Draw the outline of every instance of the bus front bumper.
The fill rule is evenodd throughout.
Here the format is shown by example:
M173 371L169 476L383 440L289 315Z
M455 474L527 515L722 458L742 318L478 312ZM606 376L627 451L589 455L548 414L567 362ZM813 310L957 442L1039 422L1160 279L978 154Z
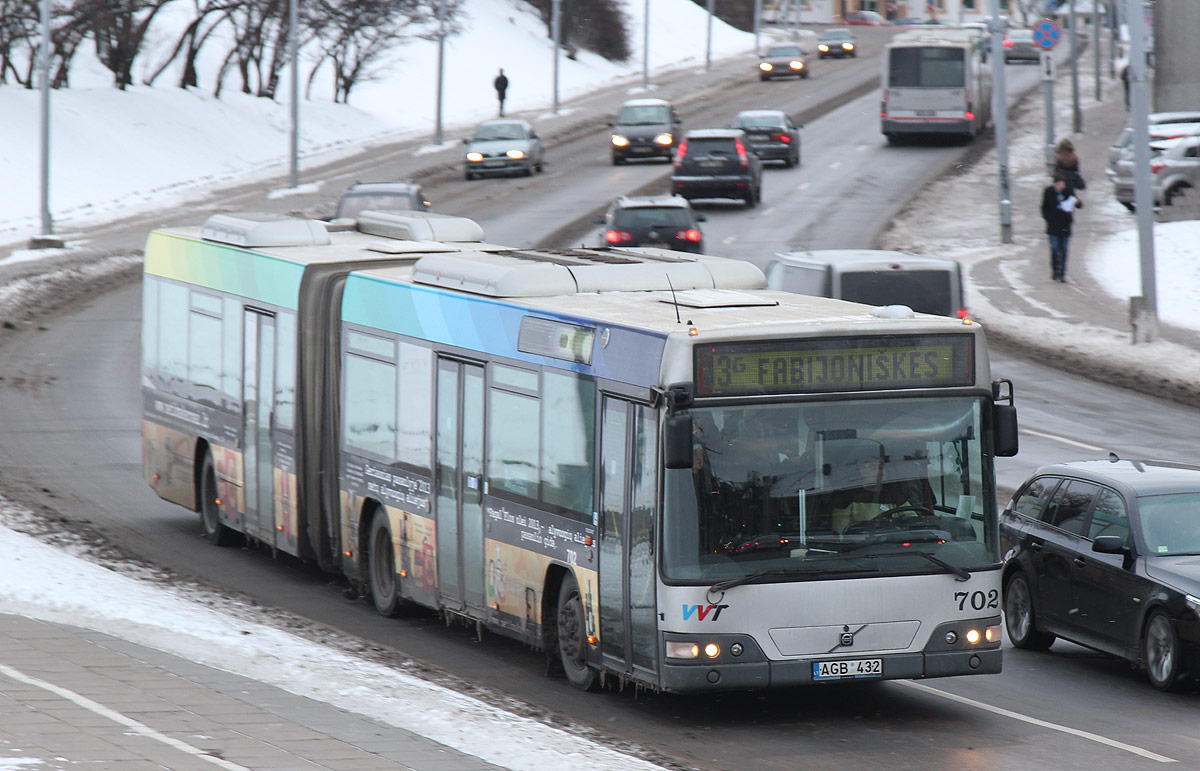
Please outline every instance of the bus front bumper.
M683 693L738 690L757 690L823 683L861 682L867 680L919 679L978 674L996 674L1002 671L1002 655L999 641L968 648L962 642L952 645L945 643L945 631L964 625L958 622L938 626L922 651L883 654L847 652L842 656L783 660L768 660L751 638L743 635L730 636L743 644L745 652L738 661L724 655L715 661L686 661L665 660L660 672L660 685L663 691ZM880 659L882 672L866 676L846 676L834 679L818 679L814 677L814 665L822 661L856 661ZM1000 618L978 619L974 626L999 626ZM667 633L667 640L683 636Z

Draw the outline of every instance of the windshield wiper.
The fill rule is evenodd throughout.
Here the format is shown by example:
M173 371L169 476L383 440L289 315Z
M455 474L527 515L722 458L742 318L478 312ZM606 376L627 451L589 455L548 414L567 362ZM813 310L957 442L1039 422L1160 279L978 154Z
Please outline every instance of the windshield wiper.
M801 577L815 575L838 575L850 573L855 574L872 573L881 572L877 568L859 568L836 570L831 571L818 568L796 569L779 568L750 574L717 582L708 588L710 592L723 592L734 587L754 582L764 578L780 576L795 577Z
M873 554L861 555L869 558L918 555L932 563L955 575L958 581L963 582L970 580L972 576L970 572L961 567L952 564L928 552L917 550L912 551L896 552L888 552Z

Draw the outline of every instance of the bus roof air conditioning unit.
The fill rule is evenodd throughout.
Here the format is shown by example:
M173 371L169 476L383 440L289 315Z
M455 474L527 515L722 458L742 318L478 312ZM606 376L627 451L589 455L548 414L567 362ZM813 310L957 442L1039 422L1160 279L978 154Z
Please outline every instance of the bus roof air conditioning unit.
M201 231L202 239L242 247L272 247L325 245L330 243L330 238L322 222L274 213L258 212L241 212L211 215L205 222Z

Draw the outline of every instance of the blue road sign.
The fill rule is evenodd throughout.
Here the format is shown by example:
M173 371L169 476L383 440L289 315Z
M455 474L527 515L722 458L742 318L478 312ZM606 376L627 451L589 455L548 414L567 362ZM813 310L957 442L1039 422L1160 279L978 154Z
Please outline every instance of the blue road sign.
M1034 24L1033 29L1033 40L1035 45L1040 48L1046 50L1054 48L1061 38L1061 29L1057 23L1050 19L1042 19Z

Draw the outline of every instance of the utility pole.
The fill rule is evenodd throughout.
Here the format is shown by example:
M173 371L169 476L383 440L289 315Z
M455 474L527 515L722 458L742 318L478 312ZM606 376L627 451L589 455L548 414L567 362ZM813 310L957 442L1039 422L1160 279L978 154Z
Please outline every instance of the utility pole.
M443 107L444 53L446 33L445 20L445 0L439 0L436 11L438 24L437 75L435 103L435 130L433 140L435 147L443 143Z
M762 0L754 0L753 23L753 28L755 39L755 56L761 56L761 46L760 39L761 29Z
M643 34L643 79L642 84L643 90L649 89L649 49L650 11L650 0L644 0L644 7Z
M299 184L298 160L299 130L299 82L298 59L298 5L301 0L289 0L289 25L288 38L289 60L291 72L291 120L290 143L290 164L289 187L296 188Z
M712 48L712 34L715 0L708 0L707 7L708 14L707 25L707 31L706 54L705 67L706 71L711 70Z
M1078 0L1069 0L1069 31L1071 66L1073 125L1073 133L1077 134L1082 131L1082 118L1080 106L1078 60L1078 39L1076 19L1076 7Z
M39 47L37 63L39 75L41 136L40 141L40 180L39 207L41 215L41 236L47 237L53 235L53 224L51 219L49 202L50 166L50 134L49 81L51 36L50 31L50 0L41 0L40 5L41 43ZM31 246L53 246L54 245L36 238L31 242Z
M1148 126L1148 101L1146 35L1142 0L1126 0L1128 4L1127 22L1131 39L1130 70L1131 123L1134 137L1135 205L1138 228L1142 296L1131 300L1131 316L1134 328L1133 343L1154 341L1158 335L1157 298L1153 225L1153 217Z
M559 67L561 32L561 0L553 0L552 7L553 47L553 101L552 112L557 115L559 111Z
M1093 0L1092 13L1092 46L1094 49L1094 90L1095 100L1098 102L1102 101L1101 80L1101 29L1099 7L1099 0Z
M1000 14L1000 0L991 0L991 16L989 20L991 61L993 81L992 110L995 132L998 165L999 189L999 211L1001 243L1012 244L1012 207L1008 157L1007 96L1004 49L1002 44L1007 26L1007 19Z

